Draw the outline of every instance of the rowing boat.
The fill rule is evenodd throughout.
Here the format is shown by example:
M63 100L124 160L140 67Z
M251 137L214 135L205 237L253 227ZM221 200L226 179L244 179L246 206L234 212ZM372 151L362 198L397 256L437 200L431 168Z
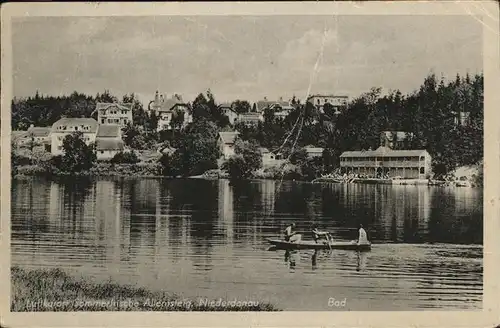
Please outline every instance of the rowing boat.
M321 243L317 243L313 241L309 241L289 242L283 240L273 239L268 238L267 241L278 249L283 249L287 250L294 249L331 249L348 250L367 251L371 249L371 244L360 244L358 245L355 241L351 242L339 242Z

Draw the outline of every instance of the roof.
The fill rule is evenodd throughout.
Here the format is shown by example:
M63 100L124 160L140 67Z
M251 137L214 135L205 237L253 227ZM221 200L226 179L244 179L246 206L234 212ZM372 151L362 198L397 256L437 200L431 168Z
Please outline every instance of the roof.
M380 146L377 150L373 151L347 151L341 154L340 157L407 157L418 156L428 152L424 149L416 150L392 150L389 148Z
M121 110L132 110L133 103L99 103L99 101L96 105L96 109L99 110L105 110L109 108L110 107L116 107Z
M267 108L272 108L278 106L282 107L284 110L286 106L287 109L293 109L293 108L288 101L281 100L277 101L275 101L261 100L256 103L256 106L258 111L262 111L266 109Z
M234 144L234 143L236 139L239 134L238 132L219 132L219 136L223 143L226 144Z
M30 127L27 132L35 137L48 137L51 131L51 128L49 127Z
M320 97L330 97L339 98L348 99L348 96L344 95L325 94L313 94L308 97L309 100L309 98Z
M323 152L324 149L320 147L306 146L308 147L304 147L305 151L309 153L314 152Z
M52 126L52 131L56 131L57 133L56 129L62 126L71 126L71 127L84 125L89 126L90 126L90 131L86 131L84 132L96 133L98 125L97 121L92 118L61 118L61 119L55 122Z
M261 153L262 154L266 154L271 153L269 150L269 149L262 147L259 148L259 149Z
M383 131L382 134L384 134L387 139L391 141L395 139L393 138L396 137L396 140L403 140L408 137L413 136L413 133L409 132L401 131Z
M103 138L104 139L99 138L97 139L96 140L96 149L100 151L101 150L122 150L124 149L124 145L123 141L119 140Z
M153 109L157 111L169 111L173 110L174 107L179 106L187 107L187 104L184 103L181 96L179 95L174 95L173 97L161 100L159 98L158 101L153 101L152 104Z
M27 131L12 131L11 130L12 138L22 138L28 135Z
M97 132L97 137L113 137L118 138L121 134L121 127L118 125L113 125L101 124L103 125L99 125Z

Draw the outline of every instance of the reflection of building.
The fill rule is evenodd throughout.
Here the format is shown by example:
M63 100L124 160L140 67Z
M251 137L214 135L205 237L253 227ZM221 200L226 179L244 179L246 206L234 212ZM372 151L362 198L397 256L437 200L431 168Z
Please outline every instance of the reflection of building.
M217 230L225 232L227 246L232 247L234 232L234 226L233 228L234 220L233 191L228 180L219 180L218 187L218 213Z
M399 176L403 178L426 179L431 172L431 155L425 150L394 150L384 147L380 147L374 151L347 151L341 154L340 159L340 165L342 173L350 173L363 174L372 177L383 175L391 177L395 177Z

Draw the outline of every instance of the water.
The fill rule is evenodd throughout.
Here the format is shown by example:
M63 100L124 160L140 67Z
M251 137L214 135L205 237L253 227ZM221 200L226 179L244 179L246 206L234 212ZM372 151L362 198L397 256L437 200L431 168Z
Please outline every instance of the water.
M50 181L39 178L12 181L12 264L30 268L61 268L78 277L84 276L95 281L109 280L177 293L183 297L271 302L283 310L395 310L438 309L478 309L482 307L483 262L482 257L482 189L415 186L360 185L324 185L290 182L259 181L232 187L227 181L140 179L87 179ZM362 222L374 244L371 252L357 254L353 251L301 251L297 252L269 251L265 238L279 237L287 224L292 221L297 223L297 229L304 233L303 240L312 238L307 232L313 222L321 229L330 231L336 240L351 240L356 238L356 226Z

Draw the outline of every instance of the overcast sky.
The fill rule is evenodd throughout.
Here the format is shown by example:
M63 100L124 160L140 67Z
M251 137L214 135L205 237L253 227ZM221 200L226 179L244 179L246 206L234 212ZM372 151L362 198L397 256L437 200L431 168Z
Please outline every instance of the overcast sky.
M156 90L168 94L179 93L189 100L210 88L219 102L240 99L255 101L264 97L275 99L282 96L288 100L293 94L302 99L309 93L333 93L354 97L378 85L385 90L398 89L405 93L417 89L430 70L451 80L457 74L482 72L482 25L470 16L274 16L214 17L160 16L155 17L46 17L23 18L13 21L14 96L33 96L38 89L41 94L57 95L68 94L75 90L93 95L106 89L121 97L125 93L135 92L143 103L148 103Z

